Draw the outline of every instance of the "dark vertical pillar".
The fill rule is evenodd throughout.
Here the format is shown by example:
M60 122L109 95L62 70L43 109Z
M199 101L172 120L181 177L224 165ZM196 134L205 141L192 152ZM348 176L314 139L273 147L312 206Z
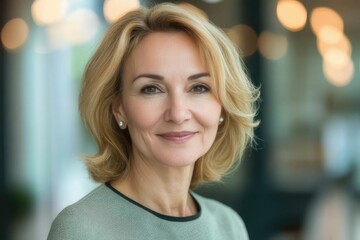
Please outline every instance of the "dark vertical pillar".
M6 162L5 158L6 154L6 128L5 124L6 108L6 80L5 57L5 50L0 42L0 239L8 239L9 237L8 226L9 228L8 217L9 214L6 194L7 193L6 182ZM6 22L6 16L5 12L7 8L7 0L0 1L0 32Z
M261 120L261 124L255 131L256 138L258 138L256 148L252 150L250 154L244 158L244 167L250 171L249 178L249 184L244 192L242 192L237 206L234 206L236 210L240 213L246 224L249 234L251 240L259 240L268 239L271 234L271 227L269 224L269 220L271 223L271 215L268 211L271 202L268 202L270 193L268 184L266 180L266 160L267 152L265 135L264 130L266 127L266 117L263 111L264 107L263 106L266 102L266 90L262 83L263 75L262 61L259 52L257 52L244 60L247 67L251 79L256 86L261 86L261 101L259 101L259 111L257 119ZM262 0L243 0L239 10L240 22L251 26L259 36L262 30L262 19L263 17L261 9L262 4Z
M260 184L265 181L264 176L264 172L263 159L265 158L264 143L264 133L263 129L266 124L266 120L263 111L263 106L266 92L262 83L262 64L261 57L258 50L256 53L250 56L245 59L245 63L248 69L251 79L256 86L259 87L261 86L261 101L259 101L259 108L258 119L261 120L261 124L255 131L257 138L262 139L258 143L257 147L260 151L254 151L252 155L254 159L253 163L254 165L254 175L252 181L255 183ZM262 21L261 8L261 4L262 0L243 0L243 3L241 7L240 14L242 19L240 19L241 23L244 23L250 26L255 30L258 35L261 33L262 29L261 23Z
M0 43L0 239L8 239L8 232L7 228L8 224L7 217L8 215L6 193L6 159L5 161L6 152L5 154L6 149L5 145L6 141L5 136L6 135L5 131L6 125L5 127L6 106L5 101L6 103L6 83L5 60L5 51L2 45ZM6 13L5 15L7 1L3 0L0 4L0 32L3 27L6 21Z

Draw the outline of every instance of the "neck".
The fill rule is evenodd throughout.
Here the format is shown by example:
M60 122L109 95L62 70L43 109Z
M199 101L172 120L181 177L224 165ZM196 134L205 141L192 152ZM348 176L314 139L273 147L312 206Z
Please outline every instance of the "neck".
M112 183L113 187L140 204L152 210L165 215L182 217L194 215L197 211L195 204L189 193L189 189L193 171L193 165L179 168L171 167L154 167L154 165L141 163L138 161L133 161L132 168L126 178L120 179Z

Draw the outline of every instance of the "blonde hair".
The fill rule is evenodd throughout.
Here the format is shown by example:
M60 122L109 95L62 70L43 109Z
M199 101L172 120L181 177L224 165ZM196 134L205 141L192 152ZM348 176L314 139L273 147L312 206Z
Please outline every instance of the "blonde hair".
M112 105L121 93L121 74L125 61L131 52L143 37L153 32L182 31L188 34L198 46L210 73L215 82L215 93L222 105L222 114L224 121L219 127L217 135L213 144L207 153L196 161L191 184L192 189L202 183L219 180L235 163L239 161L247 145L254 137L254 129L259 123L254 120L256 113L255 103L259 96L259 91L252 84L245 73L243 64L236 48L223 32L200 14L196 14L190 10L173 4L166 3L157 5L149 9L142 8L128 13L110 26L97 50L89 62L85 71L79 101L80 114L84 123L94 138L98 146L98 151L96 155L86 157L86 163L91 176L95 181L104 182L111 181L122 177L128 173L130 168L132 145L128 130L120 130L112 113Z

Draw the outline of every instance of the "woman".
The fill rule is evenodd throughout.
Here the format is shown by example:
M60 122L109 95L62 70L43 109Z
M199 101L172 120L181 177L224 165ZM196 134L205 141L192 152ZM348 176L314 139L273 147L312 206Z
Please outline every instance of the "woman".
M244 223L234 211L220 203L200 196L190 191L202 183L219 180L241 156L246 146L253 137L253 128L258 124L254 120L255 111L254 106L258 93L245 74L236 49L222 31L211 24L201 15L172 4L162 4L149 9L140 9L129 13L110 26L101 44L87 66L80 96L80 113L85 124L97 142L99 150L96 155L87 158L87 166L93 179L103 184L78 202L64 209L55 220L50 231L49 239L230 239L248 239Z

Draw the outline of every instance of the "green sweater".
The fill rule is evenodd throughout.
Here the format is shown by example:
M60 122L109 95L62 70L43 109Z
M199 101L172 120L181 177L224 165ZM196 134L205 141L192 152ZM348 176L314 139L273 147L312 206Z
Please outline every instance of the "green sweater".
M175 240L179 239L184 240L230 240L234 239L241 240L248 240L247 232L242 220L235 211L221 203L203 197L192 192L192 195L197 203L199 210L199 214L188 217L175 217L163 215L147 208L128 198L107 184L98 187L78 202L66 208L57 216L52 225L48 238L48 240L99 240L103 239L110 240L159 240L168 239Z

